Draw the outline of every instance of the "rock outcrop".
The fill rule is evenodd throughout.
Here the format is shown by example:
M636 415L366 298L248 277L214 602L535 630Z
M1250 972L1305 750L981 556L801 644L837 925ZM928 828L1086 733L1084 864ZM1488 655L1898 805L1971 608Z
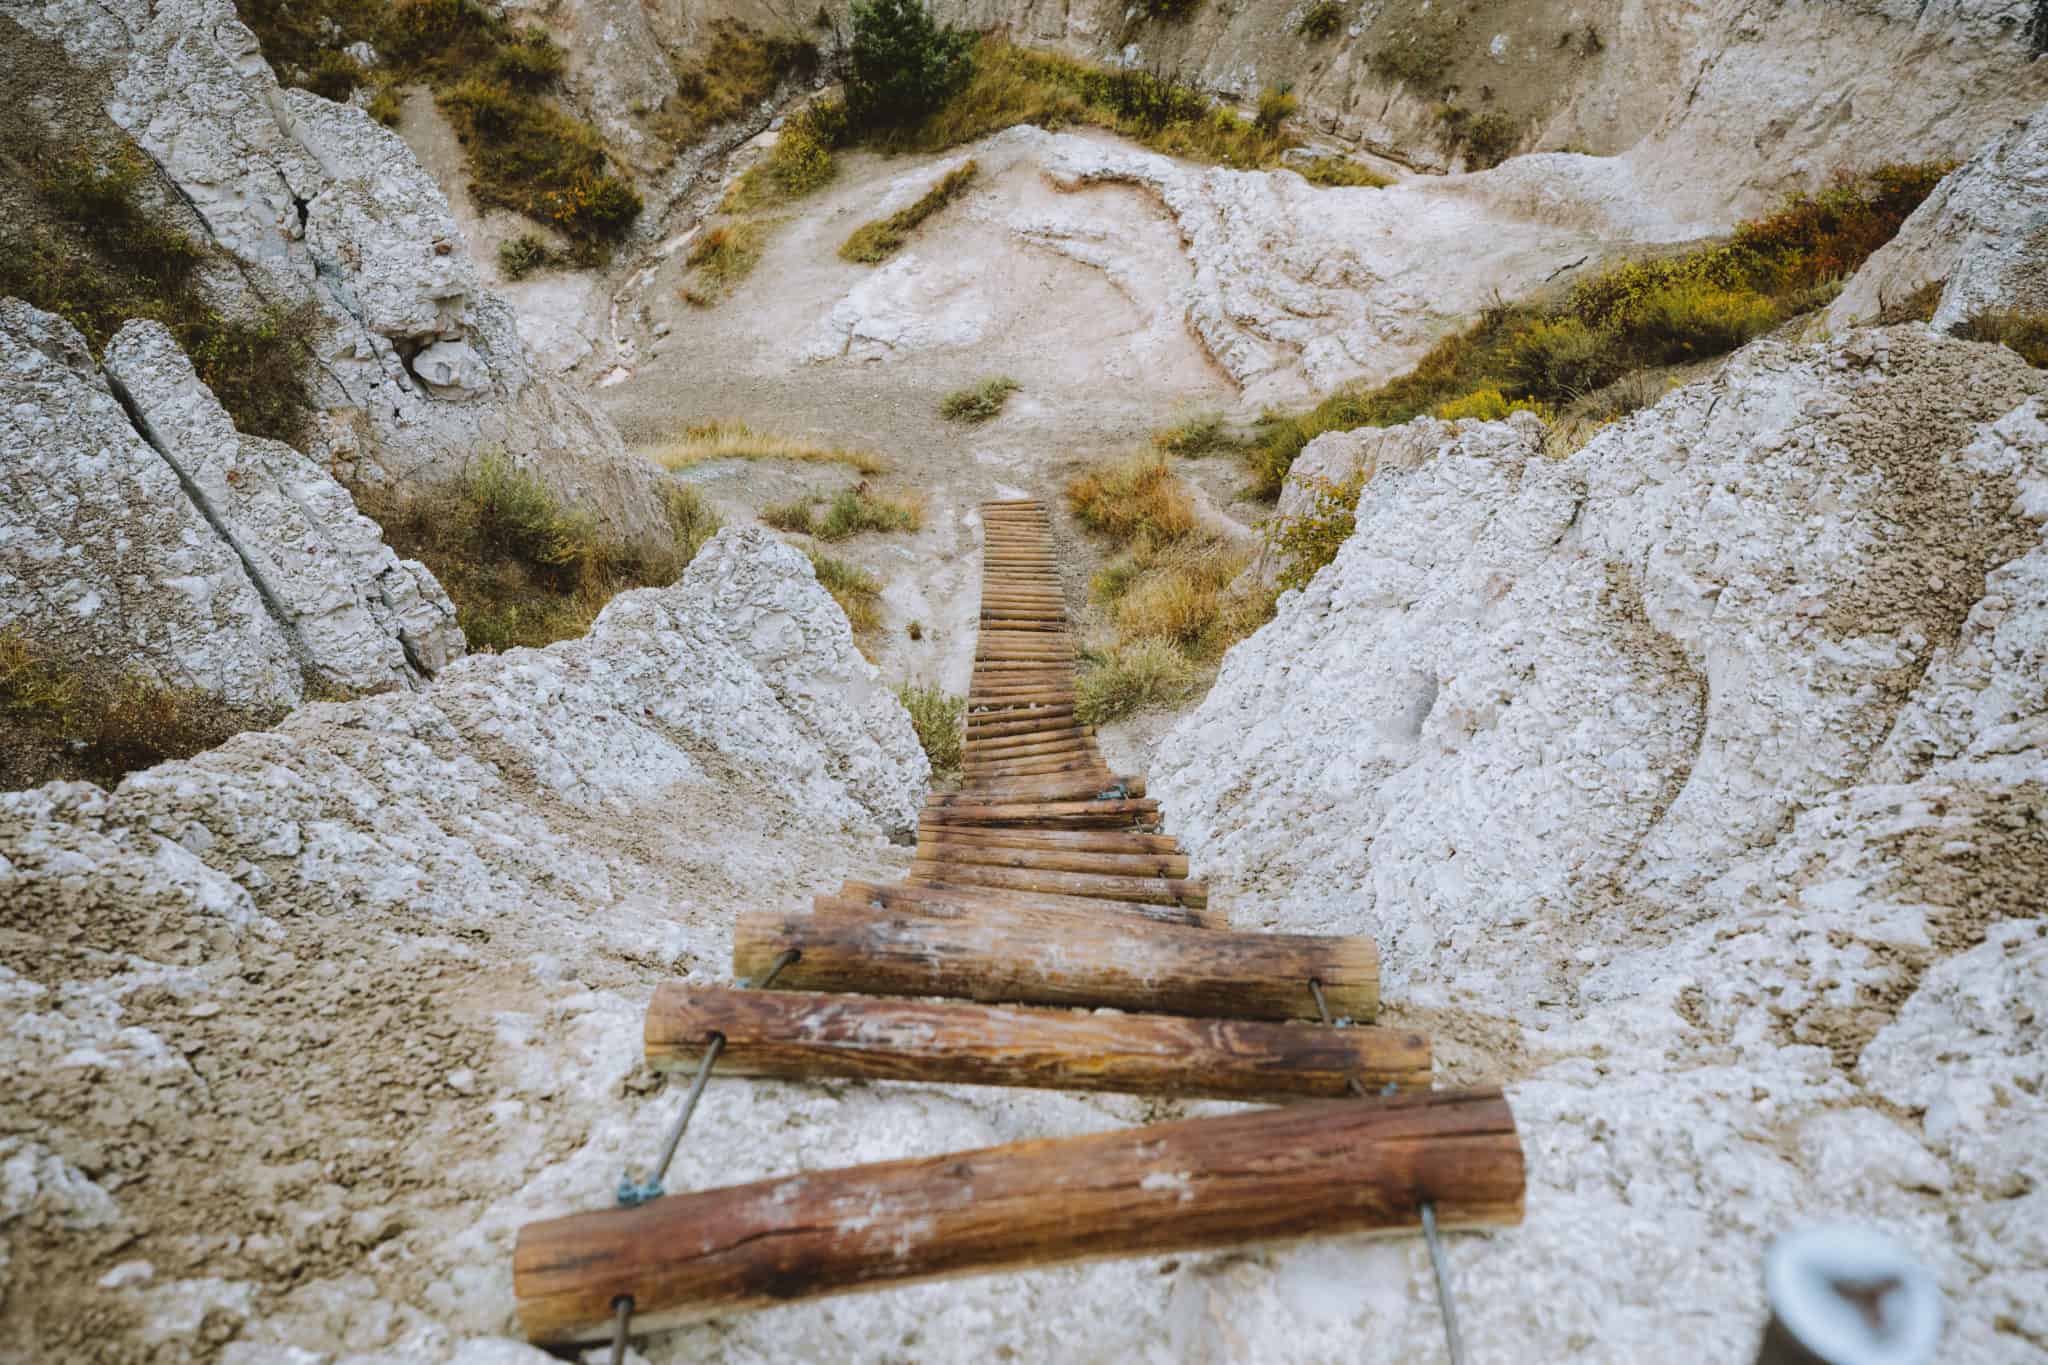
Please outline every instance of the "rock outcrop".
M17 1349L41 1359L72 1358L113 1337L165 1358L253 1362L372 1351L416 1362L456 1357L461 1338L508 1330L510 1233L519 1220L567 1199L599 1200L672 1108L637 1067L638 1014L654 981L680 974L723 980L730 919L739 906L795 905L855 868L881 873L893 855L882 836L921 804L926 768L906 714L879 686L803 557L760 531L723 531L677 586L620 595L582 640L455 662L430 691L304 706L279 727L128 778L112 791L65 783L0 797L0 1047L10 1078L0 1105L0 1138L0 1293ZM713 1089L698 1124L732 1134L735 1104L782 1112L743 1141L685 1151L674 1179L702 1182L837 1144L859 1129L885 1143L919 1106L855 1097L844 1108L742 1086ZM973 1143L992 1128L933 1099L940 1130ZM501 1360L531 1357L501 1342L470 1349Z
M359 693L418 685L465 651L451 601L429 571L415 561L400 561L334 477L287 444L240 435L168 331L156 322L131 322L110 341L104 359L106 374L146 440L176 472L185 492L234 551L309 675L333 689Z
M60 42L76 66L109 82L106 112L160 167L243 274L223 276L238 310L289 314L312 353L310 381L323 416L309 451L345 480L373 484L449 478L479 449L498 448L531 467L556 491L629 536L668 539L656 473L626 454L612 424L569 388L536 370L520 340L511 308L482 287L442 193L402 141L358 108L280 86L229 0L162 0L121 13L73 0L4 0L0 14L37 37Z
M47 655L107 680L134 673L173 687L199 689L237 707L258 711L297 703L309 688L351 694L417 687L465 650L452 604L428 570L396 556L334 478L289 445L240 435L163 325L131 322L108 344L103 373L77 332L61 320L10 299L0 300L5 496L0 498L0 574L10 586L0 619Z
M1828 324L1837 328L1876 321L1892 309L1908 306L1925 290L1939 290L1931 321L1938 330L1949 331L1980 313L2006 310L2037 314L2048 313L2048 107L2000 135L1936 188L1889 242L1870 257L1827 311Z
M1952 340L1916 325L1858 332L1825 346L1756 342L1713 379L1679 390L1560 461L1544 457L1529 425L1415 424L1436 449L1378 463L1339 557L1228 658L1215 690L1163 745L1153 788L1205 873L1275 928L1368 931L1378 935L1396 1015L1449 1036L1452 1068L1508 1081L1532 1157L1528 1224L1516 1234L1456 1251L1468 1338L1526 1358L1636 1357L1681 1341L1715 1359L1746 1359L1756 1337L1755 1279L1763 1244L1795 1222L1844 1217L1879 1223L1934 1269L1948 1293L1954 1359L2021 1360L2039 1339L2030 1209L2048 1117L2028 1056L2048 900L2048 615L2041 610L2048 472L2041 378L2005 349ZM1367 1313L1365 1339L1420 1342L1427 1324L1402 1305Z
M0 588L0 630L17 633L51 654L111 677L137 673L165 686L201 689L238 707L261 710L297 701L302 677L290 642L231 548L187 495L174 468L137 432L75 328L16 299L0 300Z

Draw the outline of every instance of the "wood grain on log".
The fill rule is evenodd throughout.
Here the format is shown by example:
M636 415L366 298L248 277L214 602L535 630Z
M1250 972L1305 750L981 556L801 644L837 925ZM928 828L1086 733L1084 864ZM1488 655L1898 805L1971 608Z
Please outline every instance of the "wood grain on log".
M533 1224L521 1229L514 1257L514 1285L521 1325L532 1341L553 1344L605 1339L615 1296L630 1295L641 1330L823 1295L963 1275L1108 1257L1186 1252L1314 1235L1417 1227L1426 1201L1443 1227L1512 1225L1523 1217L1524 1163L1511 1112L1498 1091L1313 1103L832 1171L811 1172Z
M764 912L742 913L734 923L733 976L757 978L788 948L802 953L777 979L786 988L908 996L945 996L997 1003L1050 1004L1222 1017L1287 1019L1319 1017L1308 981L1320 981L1333 1013L1366 1022L1375 1017L1379 997L1376 947L1368 938L1237 932L1177 925L1094 922L1085 914L1017 905L961 910L949 915L881 910L825 900L809 915Z

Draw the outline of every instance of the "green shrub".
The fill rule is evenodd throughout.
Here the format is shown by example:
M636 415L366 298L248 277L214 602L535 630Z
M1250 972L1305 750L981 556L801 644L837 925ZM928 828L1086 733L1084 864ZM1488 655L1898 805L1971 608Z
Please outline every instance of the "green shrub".
M1199 7L1200 0L1138 0L1137 9L1146 18L1164 21L1178 21L1186 19Z
M963 724L966 706L965 698L948 693L938 686L903 684L896 689L897 696L909 715L920 746L928 757L935 777L956 771L961 765Z
M821 63L818 48L809 39L782 33L761 33L740 22L720 18L711 23L710 36L697 57L675 65L677 92L665 102L651 124L662 139L681 146L696 143L714 128L739 118L773 94L785 78L812 75Z
M944 419L977 424L991 420L1001 412L1011 395L1022 387L1014 380L1004 376L985 380L976 385L947 394L939 404L939 413Z
M1336 0L1314 0L1300 17L1295 26L1296 33L1313 41L1322 41L1333 37L1343 25L1343 6Z
M771 528L789 533L811 535L815 533L816 525L812 498L798 498L788 502L763 506L760 515L761 520Z
M487 453L453 484L416 495L367 488L357 495L364 512L380 523L397 553L424 562L449 593L472 651L496 651L519 646L537 647L584 633L606 602L620 590L673 583L718 528L718 518L696 489L676 483L663 490L670 535L665 542L626 541L588 511L567 506L534 475L501 455Z
M283 80L338 99L369 79L342 51L357 40L372 43L386 63L369 106L373 118L395 126L401 109L396 87L413 81L431 86L462 141L477 201L557 226L574 240L586 260L596 260L628 230L642 208L636 191L610 168L609 153L595 128L558 107L547 95L563 73L564 53L545 32L515 25L473 0L237 0L238 10Z
M1363 474L1340 483L1316 477L1300 480L1312 498L1307 512L1277 520L1268 527L1269 542L1285 563L1278 580L1281 590L1304 588L1320 570L1331 562L1356 529L1356 509L1364 482Z
M1437 119L1454 149L1463 150L1469 169L1489 169L1510 156L1520 139L1520 130L1512 120L1496 112L1475 115L1461 106L1447 105L1438 110Z
M516 89L528 92L543 91L553 86L564 70L565 60L563 50L545 33L534 29L516 29L502 40L491 62L492 73L498 81Z
M974 35L939 25L921 0L855 0L851 10L852 34L848 50L845 82L847 110L855 127L905 128L932 113L967 82L973 71Z
M1154 448L1167 454L1184 458L1199 458L1211 455L1236 452L1242 448L1242 442L1226 428L1224 419L1220 413L1200 413L1154 433L1152 440Z
M922 527L923 510L922 501L914 496L881 494L871 490L864 483L835 495L817 526L816 534L820 540L833 541L868 531L881 532L914 531Z
M1289 162L1287 168L1295 171L1313 184L1328 187L1356 187L1379 188L1394 184L1393 178L1375 172L1361 163L1346 157L1324 156L1305 161Z
M0 120L0 173L21 197L0 225L0 296L13 296L64 318L81 331L96 355L129 319L151 319L165 324L243 433L289 441L299 439L311 405L304 378L309 355L302 338L310 319L278 310L252 317L229 317L214 309L200 269L216 250L158 219L170 216L176 193L126 137L110 138L104 145L58 148L49 142L38 120ZM144 203L151 186L159 209Z
M1368 65L1377 75L1433 92L1444 86L1453 55L1457 32L1455 22L1425 11L1387 36L1369 57Z
M523 233L500 244L498 255L501 270L508 279L518 280L535 271L557 263L558 257L544 240L532 233Z
M1549 402L1569 401L1614 379L1618 365L1609 336L1572 317L1534 322L1514 337L1505 354L1504 374L1519 391Z
M902 246L912 231L966 190L978 173L977 163L970 160L944 176L913 204L884 219L872 221L855 230L839 248L840 258L857 263L874 264L885 260Z
M1298 109L1298 98L1293 95L1289 83L1284 82L1264 88L1257 104L1254 126L1267 137L1277 137L1286 123Z

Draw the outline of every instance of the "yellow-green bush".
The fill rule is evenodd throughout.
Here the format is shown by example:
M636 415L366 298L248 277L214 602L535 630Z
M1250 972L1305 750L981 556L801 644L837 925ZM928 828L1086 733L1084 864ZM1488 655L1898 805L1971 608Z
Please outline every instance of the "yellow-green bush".
M1305 161L1292 161L1286 165L1312 184L1327 187L1355 187L1382 188L1394 183L1392 178L1375 172L1361 163L1347 157L1333 156L1322 156Z
M838 250L840 257L851 262L870 264L880 263L896 252L916 228L966 190L978 174L977 162L970 160L942 177L913 204L887 217L864 224L848 237Z
M896 689L897 696L909 715L920 746L926 754L936 778L960 769L966 699L935 685L903 684Z
M1262 424L1260 442L1246 454L1259 496L1276 497L1299 450L1322 432L1403 422L1486 389L1497 389L1507 402L1528 401L1554 409L1560 418L1586 416L1563 409L1634 371L1722 355L1771 326L1826 302L1835 284L1881 246L1949 169L1945 163L1882 166L1862 175L1841 177L1818 193L1793 195L1771 214L1747 223L1722 244L1617 266L1575 286L1563 298L1541 305L1499 305L1466 330L1446 336L1407 374L1385 384L1341 390L1304 414L1272 414Z
M1319 477L1302 480L1311 496L1309 509L1304 513L1268 524L1269 543L1285 563L1278 580L1281 590L1304 588L1319 570L1331 562L1356 528L1355 513L1364 483L1363 475L1339 483Z
M1489 421L1501 420L1518 411L1528 411L1547 418L1548 412L1542 404L1526 399L1508 400L1497 387L1477 390L1438 406L1432 415L1441 420L1452 421L1466 420Z
M865 652L867 639L881 624L881 584L874 576L846 561L835 558L813 548L808 553L817 579L843 610L856 637Z

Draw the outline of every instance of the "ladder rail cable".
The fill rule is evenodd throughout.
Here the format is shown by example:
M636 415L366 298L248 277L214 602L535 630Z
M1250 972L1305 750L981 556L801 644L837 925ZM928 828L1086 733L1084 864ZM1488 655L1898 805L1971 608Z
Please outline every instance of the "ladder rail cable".
M663 1195L663 1181L685 1134L726 1041L723 1034L713 1032L701 1064L678 1115L669 1128L651 1174L645 1182L635 1183L629 1175L622 1177L616 1196L620 1205L633 1206ZM623 1365L634 1301L632 1295L622 1295L613 1300L615 1318L610 1357L611 1365ZM800 958L800 951L791 948L779 956L758 983L743 981L738 985L767 990L781 972Z
M1448 1353L1452 1365L1466 1365L1462 1339L1457 1320L1448 1265L1438 1232L1434 1201L1424 1200L1421 1205L1422 1227L1432 1266L1440 1312L1444 1325ZM1347 1022L1334 1019L1325 998L1321 981L1313 978L1308 983L1323 1024L1340 1028ZM1353 1075L1349 1083L1354 1094L1365 1098L1368 1092L1358 1078Z

